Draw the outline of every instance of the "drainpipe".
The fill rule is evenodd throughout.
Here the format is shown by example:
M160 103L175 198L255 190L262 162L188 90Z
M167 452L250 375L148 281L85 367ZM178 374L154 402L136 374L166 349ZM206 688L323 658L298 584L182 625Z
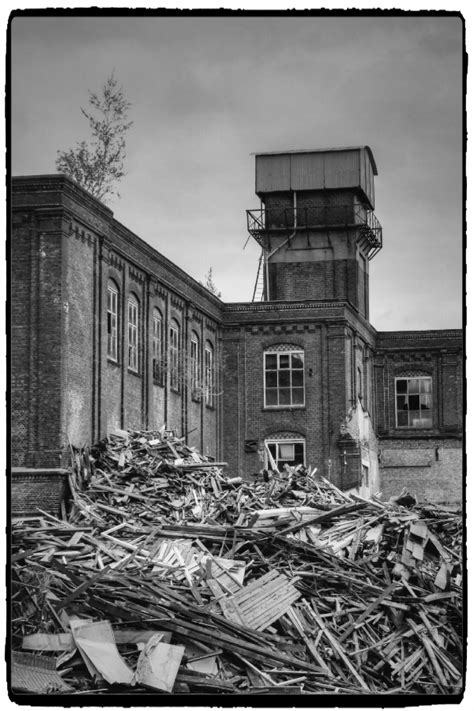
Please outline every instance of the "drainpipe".
M264 249L264 267L265 273L266 287L265 292L266 290L266 301L270 300L269 297L269 271L267 253Z

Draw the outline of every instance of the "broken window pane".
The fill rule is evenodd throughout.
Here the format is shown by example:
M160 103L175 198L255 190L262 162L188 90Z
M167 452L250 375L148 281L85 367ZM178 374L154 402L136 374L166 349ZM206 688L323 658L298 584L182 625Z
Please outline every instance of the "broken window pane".
M432 381L431 377L396 378L396 427L432 428Z

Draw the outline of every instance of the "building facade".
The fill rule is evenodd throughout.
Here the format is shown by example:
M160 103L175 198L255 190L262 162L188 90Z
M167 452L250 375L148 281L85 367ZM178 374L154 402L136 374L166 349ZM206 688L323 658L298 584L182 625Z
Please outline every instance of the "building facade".
M369 263L382 246L382 229L374 214L375 160L368 147L256 155L256 192L261 202L259 209L247 211L248 230L263 249L253 302L226 304L114 219L112 212L63 175L13 178L11 192L11 247L10 266L11 460L14 476L28 488L35 473L43 472L45 482L67 464L69 445L92 444L114 429L156 429L164 426L210 457L228 463L230 473L248 478L262 470L303 463L345 489L396 496L405 487L421 499L456 505L462 501L463 347L462 331L377 332L369 322Z

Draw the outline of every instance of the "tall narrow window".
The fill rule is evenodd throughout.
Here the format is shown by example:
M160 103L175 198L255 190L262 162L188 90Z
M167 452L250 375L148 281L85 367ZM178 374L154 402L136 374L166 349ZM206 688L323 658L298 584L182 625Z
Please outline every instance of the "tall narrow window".
M170 381L170 388L178 392L180 388L179 375L179 359L180 337L180 331L179 324L173 320L170 326L169 337L169 359Z
M205 404L211 407L214 405L214 354L212 345L208 342L205 348Z
M303 406L305 401L304 392L304 354L302 350L291 349L279 350L275 348L264 353L265 402L265 407L276 407Z
M161 312L156 308L154 308L152 318L152 347L153 369L153 377L154 381L161 385L163 384L163 365L162 361L163 337L163 324Z
M118 359L118 297L119 293L115 283L109 280L107 288L107 354L108 358L116 362Z
M360 367L357 367L357 397L361 400L363 399L362 380L362 371Z
M201 363L199 337L193 331L191 338L190 345L190 367L191 389L191 397L196 400L200 399L201 375L200 371L201 369Z
M128 301L128 368L136 373L138 370L138 314L139 308L138 301L135 296L129 294Z
M408 377L406 378L396 378L396 415L397 427L428 428L432 427L432 377Z

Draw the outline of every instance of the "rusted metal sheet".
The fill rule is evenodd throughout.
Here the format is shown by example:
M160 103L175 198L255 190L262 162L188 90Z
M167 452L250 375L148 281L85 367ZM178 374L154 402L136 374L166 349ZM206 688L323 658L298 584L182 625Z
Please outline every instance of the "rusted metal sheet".
M291 155L291 188L296 191L303 190L315 190L324 188L324 162L325 152L306 152Z
M362 186L367 196L373 209L375 207L374 184L374 174L371 160L369 154L367 150L364 150L365 158L366 174L365 185Z
M256 156L256 194L262 193L280 191L288 191L291 189L290 184L290 154L273 154L271 155L260 155Z
M374 176L377 172L371 150L367 145L337 149L298 151L282 153L256 154L256 192L260 195L276 192L282 192L331 189L351 189L359 187L364 191L372 207L374 207Z
M359 183L360 150L356 149L343 150L325 153L325 188L340 188L357 187Z
M367 167L371 168L370 167L367 162L367 157L365 148L361 147L360 150L360 160L359 164L360 174L360 185L366 193L367 177Z

